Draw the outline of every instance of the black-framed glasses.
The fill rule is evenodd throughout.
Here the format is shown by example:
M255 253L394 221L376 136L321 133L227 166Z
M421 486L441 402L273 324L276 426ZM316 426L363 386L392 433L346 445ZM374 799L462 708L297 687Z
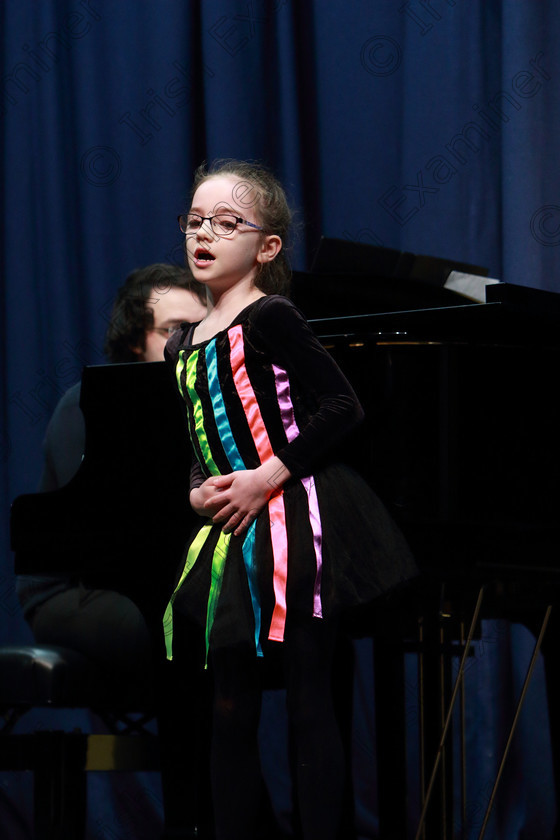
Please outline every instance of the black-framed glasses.
M207 217L203 217L198 214L192 213L178 215L179 225L182 233L188 236L196 233L201 227L204 221L209 221L213 233L220 237L232 235L238 224L244 224L259 231L263 231L263 228L255 224L233 214L225 213L221 213Z

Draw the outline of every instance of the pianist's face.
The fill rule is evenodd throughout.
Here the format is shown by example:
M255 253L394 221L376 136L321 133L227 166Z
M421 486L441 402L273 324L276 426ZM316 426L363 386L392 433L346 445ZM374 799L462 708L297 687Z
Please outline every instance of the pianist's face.
M171 287L163 291L155 289L147 306L153 311L154 326L146 332L144 348L138 347L132 349L138 354L139 361L162 361L164 357L164 348L168 337L167 328L177 328L182 322L198 322L206 316L206 307L200 301L197 295L186 289L175 287Z

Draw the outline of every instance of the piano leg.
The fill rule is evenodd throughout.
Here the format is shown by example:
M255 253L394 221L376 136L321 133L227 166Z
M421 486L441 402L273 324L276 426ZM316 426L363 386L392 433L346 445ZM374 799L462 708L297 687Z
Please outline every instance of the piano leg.
M420 622L419 656L420 662L419 693L420 715L420 778L422 810L414 840L452 840L456 837L454 812L453 741L452 723L457 700L460 699L460 728L459 737L462 754L463 777L461 781L462 803L461 826L464 826L465 797L464 758L464 670L479 619L484 589L479 590L466 642L462 622L457 632L457 622L452 620L452 612L445 606L443 586L437 604L428 600L424 605L424 614ZM451 674L453 658L460 657L459 670L453 683ZM459 636L459 643L454 641Z
M451 660L453 652L447 618L442 618L441 605L434 605L425 612L420 621L418 646L419 672L418 700L419 706L419 780L422 811L415 839L434 838L449 840L453 837L453 792L452 751L447 738L446 719L452 695L451 682Z
M460 823L460 831L465 832L465 803L463 778L463 803L460 821L453 818L453 778L449 768L453 760L452 719L455 704L463 690L463 674L479 619L485 586L479 592L465 643L461 632L459 645L451 641L458 634L446 632L442 610L429 609L421 623L426 626L420 644L421 672L420 686L422 754L421 771L431 772L427 785L423 791L423 808L415 840L452 840L457 836L453 823ZM557 798L560 790L560 722L556 714L560 701L560 691L557 678L557 628L547 637L546 633L552 609L550 605L538 620L523 622L532 628L537 638L500 763L477 840L484 840L497 792L541 646L545 659ZM459 653L461 657L458 673L451 687L451 658ZM560 838L559 824L553 838ZM461 730L461 748L464 749L464 738Z

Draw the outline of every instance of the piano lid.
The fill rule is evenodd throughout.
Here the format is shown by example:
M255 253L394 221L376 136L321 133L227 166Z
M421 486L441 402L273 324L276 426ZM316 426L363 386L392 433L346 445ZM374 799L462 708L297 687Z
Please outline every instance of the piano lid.
M292 298L308 318L323 318L345 315L468 305L474 303L472 299L444 286L452 271L486 278L488 273L486 269L467 263L405 252L363 243L323 237L315 255L310 272L294 272L292 283Z
M523 286L500 283L486 288L487 303L464 302L460 304L403 310L396 309L380 312L369 312L347 315L341 314L331 317L308 318L315 333L325 344L349 341L386 340L454 342L560 347L560 295Z
M443 286L451 271L460 271L471 275L487 276L489 272L486 268L455 260L416 254L366 243L322 236L312 261L310 273L328 274L334 272L349 272L355 274L372 274L417 279L433 284Z
M413 341L487 342L526 343L557 347L560 316L560 295L530 287L499 282L488 278L486 270L477 266L444 259L421 256L366 244L324 238L313 262L314 272L294 272L292 298L305 314L317 335L325 342L344 340L351 336L357 340L395 336ZM461 275L479 281L482 303L445 285Z

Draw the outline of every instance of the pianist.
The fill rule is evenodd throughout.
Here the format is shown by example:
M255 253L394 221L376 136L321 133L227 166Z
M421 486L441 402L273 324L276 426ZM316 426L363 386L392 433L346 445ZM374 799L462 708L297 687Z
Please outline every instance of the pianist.
M154 684L162 686L161 673L156 681L149 665L155 657L150 631L141 612L132 600L117 591L87 588L78 578L18 576L16 585L21 606L37 642L58 645L79 651L96 664L106 676L108 684L125 690L127 697L141 698L152 697ZM118 291L105 341L105 352L109 362L163 361L163 350L170 333L183 322L199 321L206 313L205 297L186 269L166 264L155 264L132 272ZM45 459L39 490L52 491L68 483L80 466L85 442L85 424L79 405L81 383L77 383L62 397L49 423L44 443ZM169 772L164 770L164 757L162 753L162 780L166 829L165 837L193 837L194 827L183 828L189 817L184 786L193 784L174 764L173 754L166 759ZM160 741L171 742L162 738L162 729L171 727L173 716L168 706L163 713L156 700Z
M18 595L24 614L38 642L61 645L76 649L93 660L113 678L125 679L128 686L145 674L146 651L150 649L150 641L143 617L136 606L125 596L113 591L85 588L80 581L63 578L19 576L17 582ZM159 361L163 359L163 349L170 333L183 322L200 320L206 309L197 293L186 287L193 282L184 268L163 264L156 264L132 272L118 291L105 341L105 352L110 362ZM52 491L66 484L79 468L84 448L85 430L83 416L79 407L80 383L76 383L61 399L48 426L44 443L45 459L39 490Z

